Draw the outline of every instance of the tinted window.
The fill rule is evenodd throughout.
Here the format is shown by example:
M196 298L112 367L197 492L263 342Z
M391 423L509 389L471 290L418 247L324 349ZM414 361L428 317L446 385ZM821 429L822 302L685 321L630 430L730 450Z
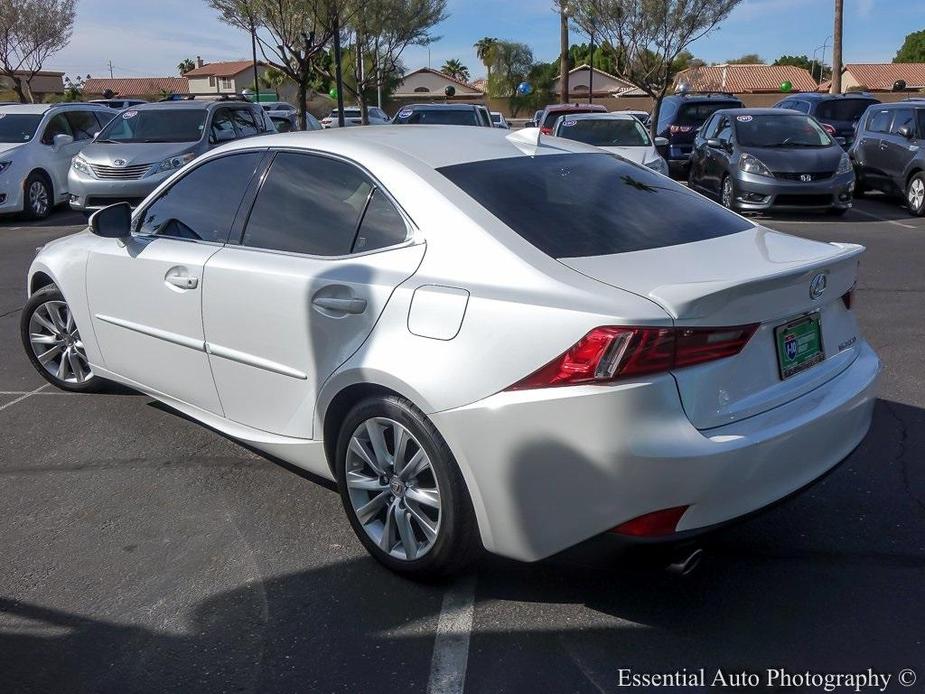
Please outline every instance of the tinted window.
M28 141L33 137L42 118L42 114L21 114L4 112L0 111L0 142L5 143L16 143Z
M738 102L724 102L713 101L709 102L693 103L683 104L677 118L676 125L695 128L701 126L712 114L718 110L728 108L736 108L742 105Z
M902 127L908 127L914 134L915 130L915 121L913 109L907 109L903 108L894 110L894 116L890 132L893 134L899 134L899 129Z
M842 99L827 101L819 104L816 110L816 115L819 119L838 121L857 121L868 107L879 102L871 99L852 99Z
M745 147L824 147L832 145L833 141L814 119L807 115L773 115L739 116L734 120L738 142Z
M380 189L375 189L370 199L362 220L353 248L353 252L362 252L387 247L403 242L407 236L407 227L404 220L396 208Z
M121 112L112 119L100 133L98 140L108 140L116 142L195 142L201 138L206 114L205 109L171 108L158 109L131 109Z
M888 133L890 129L890 125L892 120L892 115L891 111L883 109L872 112L868 118L867 125L867 129L872 132Z
M588 113L590 109L575 109L571 110L563 109L547 112L541 127L552 129L559 117L580 113Z
M426 124L449 125L461 125L474 126L479 125L478 117L474 109L459 110L453 109L449 110L439 109L417 109L413 110L401 109L393 122L401 124Z
M282 152L276 156L258 195L248 221L242 242L245 246L326 256L344 255L351 252L358 223L372 187L366 176L357 167L338 160L316 156Z
M52 118L47 125L42 138L42 144L51 145L55 136L60 134L73 135L71 127L64 113L59 113Z
M197 167L174 184L145 210L138 229L139 233L204 241L225 242L232 226L239 204L253 175L262 153L250 152L217 158Z
M240 136L245 137L258 134L258 128L253 115L249 110L243 109L234 109L232 112L232 119Z
M83 111L69 111L64 114L68 121L71 127L74 139L77 141L92 139L94 135L99 129L99 124L91 112Z
M730 142L732 138L732 126L728 116L722 116L719 120L715 137L724 142Z
M714 116L704 125L700 135L706 139L714 138L717 130L720 119L718 116Z
M229 109L219 109L214 112L210 129L210 140L213 142L221 142L230 140L236 138L236 136Z
M788 108L794 109L799 111L805 114L808 114L810 110L810 104L804 101L793 101Z
M917 109L918 135L919 138L925 138L925 109Z
M609 118L591 119L563 119L560 123L557 136L596 146L648 146L650 141L645 129L639 121L631 117L624 119Z
M606 154L586 154L582 153L496 159L441 168L440 172L526 240L554 258L593 256L669 246L723 236L750 228L752 224L680 185L647 169Z

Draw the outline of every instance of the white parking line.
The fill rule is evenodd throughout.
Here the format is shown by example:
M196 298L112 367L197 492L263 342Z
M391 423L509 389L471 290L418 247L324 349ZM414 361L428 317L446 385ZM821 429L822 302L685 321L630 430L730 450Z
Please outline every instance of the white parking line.
M474 607L475 577L469 576L459 581L445 593L436 632L429 682L427 690L428 694L462 694L464 688Z
M873 219L892 224L905 228L912 229L917 229L917 226L900 222L896 220L888 219L864 210L854 207L853 211Z
M19 397L7 403L0 406L0 411L12 406L38 393L46 388L50 386L50 384L46 384L34 390L23 394Z

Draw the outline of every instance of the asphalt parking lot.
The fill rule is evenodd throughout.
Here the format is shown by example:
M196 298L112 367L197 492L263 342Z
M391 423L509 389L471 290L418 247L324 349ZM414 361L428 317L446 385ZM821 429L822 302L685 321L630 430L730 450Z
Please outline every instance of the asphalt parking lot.
M804 493L710 540L702 567L683 580L646 565L562 556L531 566L485 557L466 578L439 585L414 585L380 568L355 540L335 492L292 469L265 459L139 394L114 387L102 395L56 393L34 372L20 348L18 329L25 273L37 245L82 228L82 216L61 211L41 225L0 219L0 635L0 690L63 692L296 692L460 691L475 692L608 692L620 690L620 668L655 674L680 670L856 672L871 670L895 675L888 691L913 691L925 681L925 315L925 219L914 219L895 204L878 197L862 201L843 220L814 215L766 218L766 225L805 237L866 244L856 309L864 331L885 363L880 400L869 437L839 468ZM894 683L903 667L918 671L918 683L910 689Z

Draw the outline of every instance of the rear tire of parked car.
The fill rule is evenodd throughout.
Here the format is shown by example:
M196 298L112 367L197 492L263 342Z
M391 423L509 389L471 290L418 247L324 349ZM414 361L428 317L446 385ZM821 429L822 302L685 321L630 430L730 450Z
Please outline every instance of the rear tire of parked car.
M33 172L26 179L23 190L23 211L28 219L40 220L48 217L53 206L53 196L51 184L45 175L39 172Z
M722 205L728 209L734 209L734 196L735 194L733 181L730 176L726 175L723 179L721 185L721 192L720 201Z
M92 373L73 314L56 285L49 285L34 293L23 308L20 321L21 340L27 355L35 368L43 378L62 390L78 392L93 392L102 385L102 379Z
M431 422L407 400L398 396L384 396L365 399L353 407L345 417L338 436L335 466L338 486L344 507L354 532L370 554L389 569L413 579L428 579L456 573L472 560L480 547L477 525L465 483L449 447Z
M911 177L908 184L905 197L907 205L911 213L916 216L925 216L925 172L918 172Z

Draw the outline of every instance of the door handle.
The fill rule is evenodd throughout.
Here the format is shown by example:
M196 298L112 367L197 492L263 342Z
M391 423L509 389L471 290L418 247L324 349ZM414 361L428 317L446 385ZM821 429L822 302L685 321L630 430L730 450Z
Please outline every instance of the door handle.
M367 300L357 297L351 298L317 297L312 302L314 306L330 311L352 314L359 314L365 312L367 305Z
M169 269L165 276L165 282L169 284L185 290L198 288L198 278L188 274L188 268L176 266Z

